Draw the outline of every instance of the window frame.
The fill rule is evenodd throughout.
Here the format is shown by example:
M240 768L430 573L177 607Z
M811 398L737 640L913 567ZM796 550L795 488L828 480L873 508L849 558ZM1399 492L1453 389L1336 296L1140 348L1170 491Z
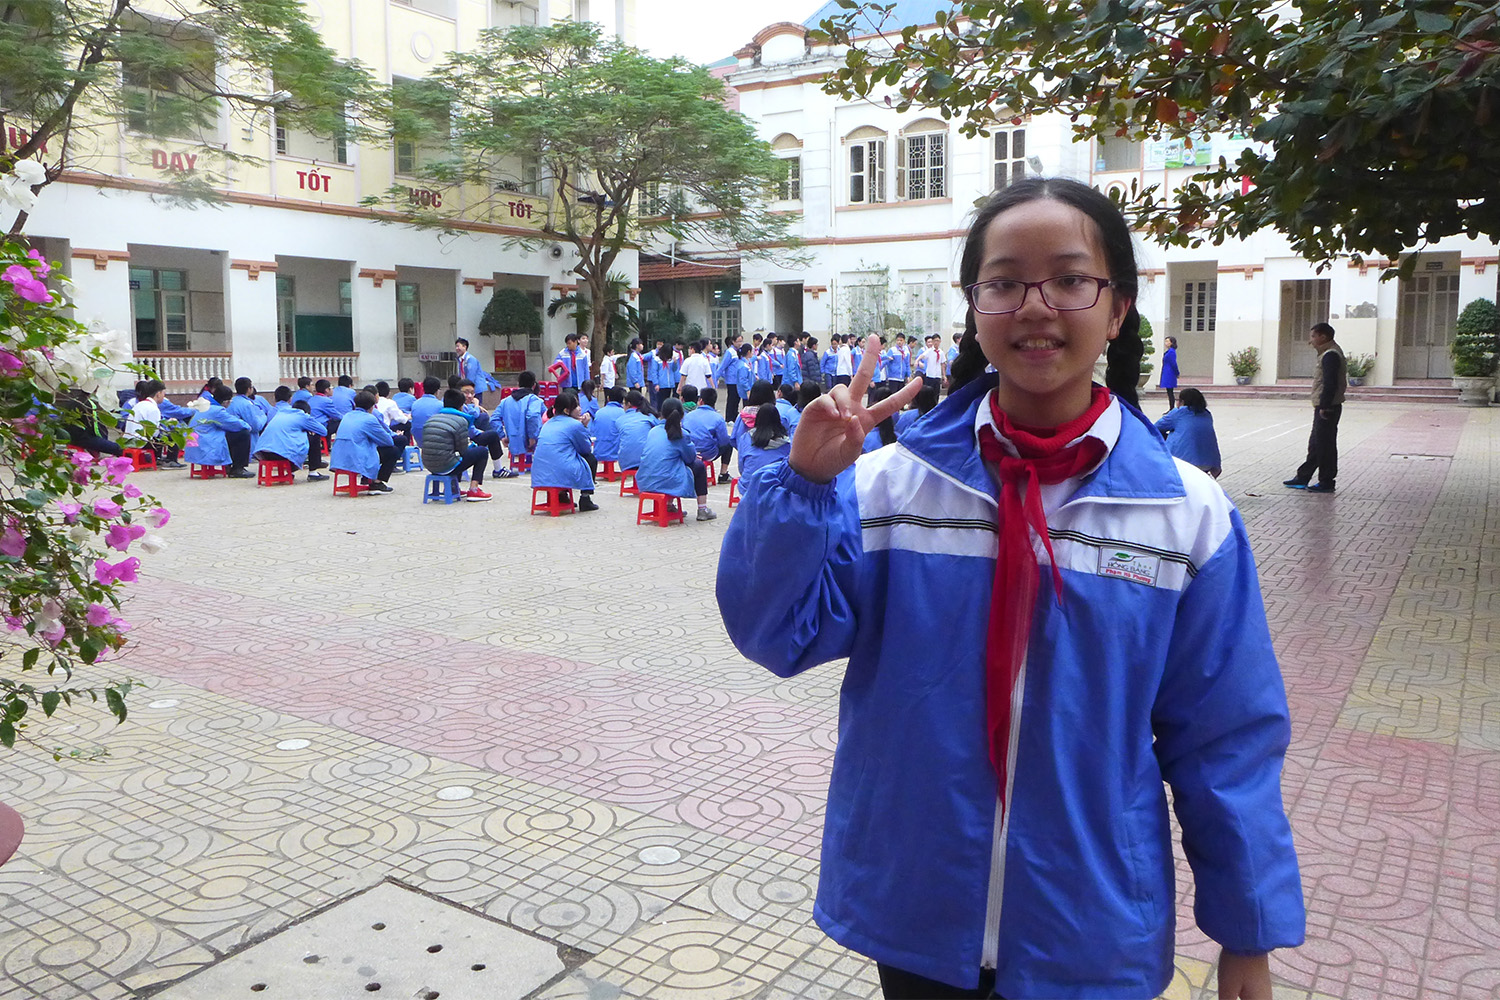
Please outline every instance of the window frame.
M998 191L1025 178L1027 169L1026 156L1026 136L1027 126L1023 125L1007 129L998 130L993 133L991 144L992 174L994 190ZM1017 154L1015 137L1020 136L1021 151ZM1005 152L1002 156L1000 145L1003 138L1005 145Z
M845 142L848 182L846 190L849 205L870 205L886 203L885 181L885 157L887 138L864 137ZM856 179L862 184L863 196L857 200L854 195L854 186ZM862 165L857 171L854 166L853 157L857 150L862 155Z
M917 201L947 198L948 133L946 129L923 129L901 134L898 144L897 201ZM916 148L921 148L921 166L916 165Z

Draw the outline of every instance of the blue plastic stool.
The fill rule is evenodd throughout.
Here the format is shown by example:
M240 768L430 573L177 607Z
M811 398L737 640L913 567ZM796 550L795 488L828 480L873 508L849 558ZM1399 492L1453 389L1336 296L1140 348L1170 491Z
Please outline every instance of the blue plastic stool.
M440 501L447 505L458 501L460 497L457 487L452 476L428 474L425 479L424 486L423 504L433 501Z
M402 466L404 472L408 473L414 470L423 470L420 447L415 446L409 446L404 450L402 458Z

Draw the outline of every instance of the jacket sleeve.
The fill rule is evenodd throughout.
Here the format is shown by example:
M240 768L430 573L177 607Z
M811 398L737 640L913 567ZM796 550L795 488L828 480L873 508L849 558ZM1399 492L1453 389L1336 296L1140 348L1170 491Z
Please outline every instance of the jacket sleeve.
M742 654L780 676L791 676L816 664L849 656L858 625L852 601L856 564L862 552L857 504L852 473L829 484L814 484L795 473L787 462L775 462L740 484L743 499L727 530L719 562L716 591L721 614L732 642Z
M1305 932L1305 915L1298 863L1281 794L1282 765L1291 734L1283 681L1273 650L1251 550L1238 512L1231 512L1231 532L1187 586L1176 614L1165 673L1152 710L1157 756L1172 792L1185 852L1196 882L1195 916L1201 930L1233 954L1257 954L1302 943Z
M323 437L327 436L327 429L326 422L322 419L309 414L302 414L302 417L300 429L306 432L315 433Z
M526 436L528 441L532 441L538 438L542 424L542 418L545 407L541 402L540 397L529 396L525 419ZM538 405L533 407L528 404L534 398Z
M1338 387L1340 370L1340 358L1333 350L1327 350L1321 355L1320 362L1322 370L1322 384L1320 400L1318 404L1318 408L1328 408L1334 405L1333 401Z

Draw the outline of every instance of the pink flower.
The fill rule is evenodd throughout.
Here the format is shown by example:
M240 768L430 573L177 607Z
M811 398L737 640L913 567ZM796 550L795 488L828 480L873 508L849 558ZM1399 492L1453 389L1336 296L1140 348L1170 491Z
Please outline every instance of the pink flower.
M50 273L52 269L50 263L45 260L37 250L33 249L28 252L28 256L38 263L31 268L38 278L46 278Z
M4 619L7 629L11 631L25 631L25 621L15 616L5 615Z
M122 456L112 456L104 459L101 463L105 470L106 479L111 483L118 485L123 483L128 475L133 471L134 467L132 460L128 457Z
M44 283L37 278L31 270L21 265L13 265L0 274L0 280L9 281L14 287L17 295L24 300L40 304L51 303L51 295Z
M57 501L56 506L63 515L66 523L71 524L75 523L82 509L82 505L78 503L65 502Z
M133 524L117 524L110 527L106 535L106 546L122 552L126 551L132 542L144 536L147 530L143 525Z
M49 643L55 645L67 634L65 628L60 625L53 630L42 633L42 638Z
M146 518L151 527L159 529L163 527L167 524L171 517L170 513L166 508L158 507L149 513Z
M106 499L95 500L93 507L94 513L99 517L105 519L110 519L118 516L122 513L122 509L121 505L114 501Z
M15 558L22 558L26 552L27 544L25 536L18 530L14 524L7 524L2 532L0 530L0 555L9 556Z
M141 490L135 485L127 482L122 489L123 495L130 499L138 498L143 495Z
M101 626L106 625L115 620L111 608L98 603L90 603L85 619L90 626Z
M189 432L185 440L185 446L197 446L198 442L198 436L197 432Z
M86 469L91 468L95 460L93 455L86 451L72 450L69 454L69 460L76 466Z
M94 568L96 581L101 584L108 585L118 582L136 582L140 561L135 557L130 557L115 564L111 564L102 559L96 560Z
M73 475L73 480L77 483L82 484L86 484L90 482L92 474L91 468L87 466L83 466L76 469Z
M0 374L13 374L22 370L24 366L24 362L19 357L4 350L0 350Z

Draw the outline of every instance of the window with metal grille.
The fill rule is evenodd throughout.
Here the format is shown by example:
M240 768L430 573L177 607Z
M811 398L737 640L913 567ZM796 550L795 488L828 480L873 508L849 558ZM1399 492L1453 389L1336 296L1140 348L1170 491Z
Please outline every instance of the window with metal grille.
M396 290L398 313L398 322L401 338L401 350L403 354L413 355L420 352L420 333L421 329L420 306L420 286L415 283L403 283L397 283Z
M849 161L849 204L872 204L885 202L885 149L886 143L884 139L870 139L853 142L848 145Z
M1019 128L1014 130L997 132L993 137L993 165L994 189L999 190L1026 177L1026 129Z
M905 200L916 200L945 197L946 133L923 133L904 136L902 142L904 147L902 189L899 195Z
M1182 331L1186 333L1199 332L1215 332L1216 320L1217 280L1211 281L1189 281L1183 285L1183 320Z
M778 182L777 199L784 201L795 201L801 199L801 155L795 156L783 157L781 161L785 172Z

